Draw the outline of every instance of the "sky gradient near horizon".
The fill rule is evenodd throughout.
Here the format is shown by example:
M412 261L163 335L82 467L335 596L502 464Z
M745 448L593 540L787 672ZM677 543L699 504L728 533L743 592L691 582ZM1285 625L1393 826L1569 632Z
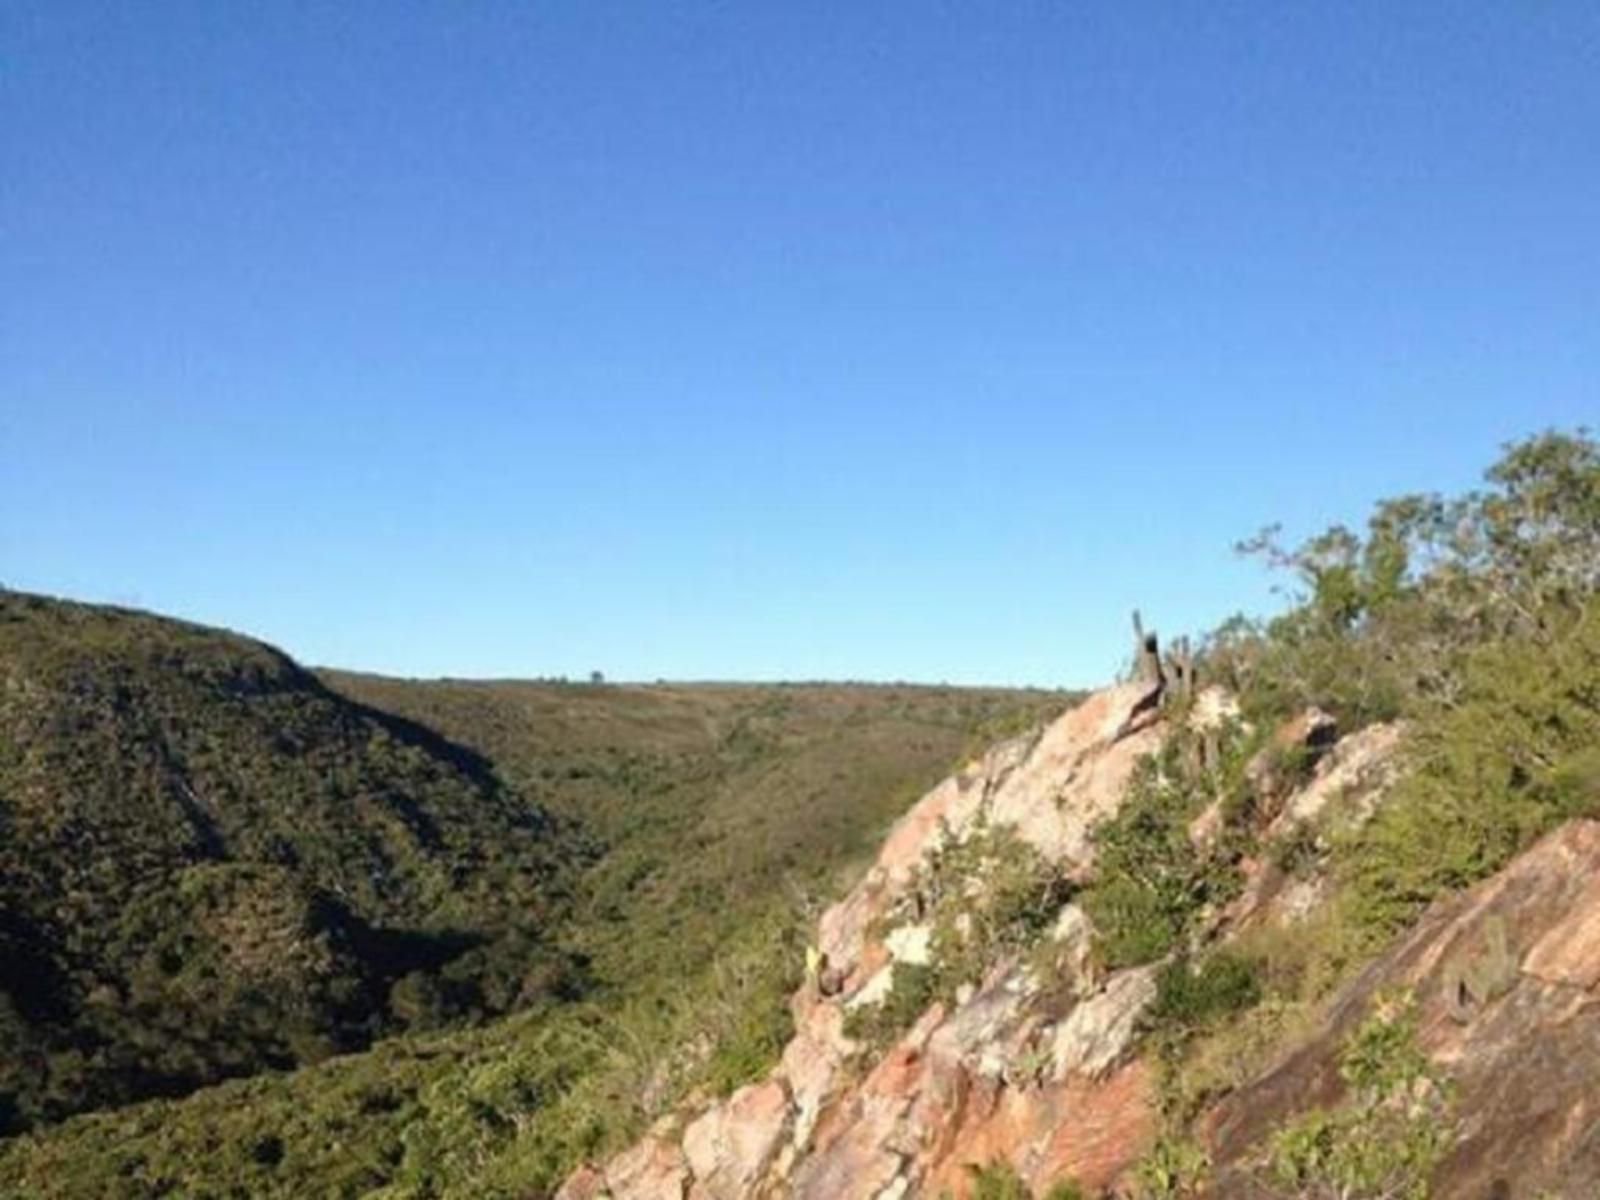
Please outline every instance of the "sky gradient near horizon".
M375 3L238 5L20 0L0 10L0 584L154 609L254 633L308 662L414 675L810 678L1081 684L1105 678L1125 656L1131 606L1168 632L1271 605L1268 581L1229 546L1271 520L1304 534L1398 491L1465 488L1511 437L1600 417L1600 5L1580 3L1418 5Z

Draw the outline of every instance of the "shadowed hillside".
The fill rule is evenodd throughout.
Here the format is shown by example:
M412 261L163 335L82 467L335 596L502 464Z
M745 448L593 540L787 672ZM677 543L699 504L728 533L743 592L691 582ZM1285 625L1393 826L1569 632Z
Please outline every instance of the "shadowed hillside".
M819 905L913 798L962 756L1058 713L1076 698L1068 693L893 685L574 685L518 682L408 681L324 671L326 682L344 694L427 725L492 759L521 794L595 838L601 852L578 886L579 902L572 933L600 978L626 984L639 972L685 971L705 964L724 939L754 914Z
M277 650L241 636L142 613L0 592L0 1073L0 1132L47 1124L76 1111L185 1092L220 1079L307 1064L408 1031L462 1028L463 1048L490 1044L468 1030L498 1013L566 1011L569 1024L634 1005L666 1015L674 994L728 953L732 937L788 936L831 873L870 846L885 822L971 743L1066 704L1058 693L829 685L593 687L546 683L412 682L302 669ZM749 1071L778 1036L770 1004L718 1059L707 1046L680 1075ZM763 955L756 970L742 969L739 1001L787 989L790 957ZM593 1066L573 1043L546 1064L566 1076Z
M7 593L0 598L0 942L9 968L0 978L0 1110L11 1127L145 1094L178 1092L226 1075L314 1060L398 1026L389 992L439 975L458 1008L504 1008L559 987L572 973L541 935L567 904L566 883L583 852L577 838L501 782L484 759L418 726L337 696L279 652L247 638L147 615Z

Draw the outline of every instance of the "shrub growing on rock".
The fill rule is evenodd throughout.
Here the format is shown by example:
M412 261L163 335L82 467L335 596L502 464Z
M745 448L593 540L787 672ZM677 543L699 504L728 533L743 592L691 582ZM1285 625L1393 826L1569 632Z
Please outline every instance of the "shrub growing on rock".
M907 900L888 917L889 922L918 920L929 927L930 961L926 964L899 962L894 965L890 992L881 1002L853 1007L846 1017L846 1035L880 1049L904 1032L934 1000L950 1000L963 983L975 984L1002 956L1027 950L1045 936L1072 892L1062 871L1007 827L989 825L982 819L965 839L950 838L927 859L907 891Z
M1449 1092L1415 1040L1415 1013L1407 998L1380 1000L1374 1013L1347 1039L1339 1071L1351 1090L1351 1098L1339 1108L1313 1110L1291 1121L1271 1138L1262 1171L1275 1194L1296 1200L1426 1200L1430 1174L1453 1142L1454 1130L1449 1117Z
M1180 957L1163 965L1156 975L1157 993L1144 1018L1152 1030L1164 1038L1179 1039L1256 1003L1260 997L1261 988L1256 964L1243 956L1219 950L1195 965Z
M1251 811L1242 767L1248 742L1241 727L1228 726L1217 737L1222 749L1217 763L1200 764L1187 752L1186 731L1174 732L1160 753L1140 761L1118 812L1095 828L1096 878L1081 900L1094 925L1100 949L1109 967L1123 967L1155 961L1178 947L1198 913L1235 895L1240 882L1236 862L1241 824ZM1190 824L1212 802L1223 805L1223 836L1199 846L1190 835Z

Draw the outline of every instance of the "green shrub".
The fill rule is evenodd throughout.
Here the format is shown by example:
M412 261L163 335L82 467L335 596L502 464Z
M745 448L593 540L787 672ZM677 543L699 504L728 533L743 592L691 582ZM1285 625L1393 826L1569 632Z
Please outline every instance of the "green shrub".
M972 1184L968 1200L1034 1200L1034 1195L1014 1167L1001 1159L982 1165L969 1165L967 1168ZM1086 1200L1084 1192L1074 1180L1061 1180L1052 1184L1044 1194L1042 1200ZM941 1199L948 1198L950 1192L946 1191Z
M1152 962L1179 947L1194 918L1207 906L1223 902L1238 892L1238 822L1249 813L1241 767L1248 744L1240 728L1231 725L1216 736L1222 750L1220 763L1195 766L1183 731L1171 736L1162 751L1139 762L1117 813L1094 828L1097 875L1080 899L1094 925L1100 950L1108 965L1120 967ZM1190 838L1189 825L1206 805L1213 802L1224 804L1224 836L1198 848Z
M1217 951L1195 965L1181 957L1163 965L1156 974L1157 993L1145 1015L1146 1022L1160 1037L1171 1039L1184 1037L1255 1004L1261 997L1261 988L1257 964L1248 958L1226 951Z
M1263 1171L1270 1184L1302 1200L1426 1200L1430 1175L1453 1143L1454 1127L1449 1118L1448 1092L1415 1042L1415 1012L1406 1001L1380 1002L1375 1012L1351 1035L1343 1049L1340 1072L1352 1092L1349 1102L1335 1109L1316 1109L1297 1118L1270 1137Z
M985 1165L968 1167L972 1183L968 1200L1033 1200L1032 1193L1015 1169L1007 1162L997 1161Z
M1600 604L1590 604L1576 617L1553 623L1548 635L1507 638L1476 648L1467 654L1449 702L1428 703L1419 713L1413 738L1414 771L1398 785L1370 823L1346 837L1336 848L1336 869L1352 895L1360 921L1378 937L1405 926L1436 896L1474 883L1503 866L1516 852L1561 820L1595 812L1600 804L1600 701L1593 682L1600 677Z
M1190 1139L1168 1135L1161 1138L1134 1166L1132 1200L1184 1200L1202 1195L1210 1177L1210 1160L1202 1148Z

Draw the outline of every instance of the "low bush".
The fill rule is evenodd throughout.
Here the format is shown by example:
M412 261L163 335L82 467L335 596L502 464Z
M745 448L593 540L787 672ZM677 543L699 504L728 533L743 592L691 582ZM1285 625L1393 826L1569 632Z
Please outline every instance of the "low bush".
M1003 1160L997 1160L983 1165L970 1165L968 1169L971 1180L969 1200L1035 1200L1035 1194L1012 1166ZM1086 1200L1083 1190L1075 1181L1069 1179L1055 1182L1044 1192L1040 1200ZM947 1189L941 1196L941 1200L947 1200L950 1195Z
M1228 1016L1254 1005L1261 997L1259 969L1255 962L1235 953L1219 951L1194 964L1181 957L1163 965L1156 975L1157 994L1144 1016L1151 1029L1164 1039L1182 1038L1207 1027Z
M1186 1138L1168 1135L1160 1138L1134 1166L1131 1200L1186 1200L1203 1195L1210 1178L1211 1166L1209 1158L1198 1144Z
M1117 814L1095 827L1096 877L1080 898L1095 927L1099 949L1109 967L1125 967L1154 961L1178 948L1193 921L1208 906L1222 903L1237 893L1240 877L1237 866L1241 837L1251 809L1243 768L1250 742L1240 726L1230 725L1217 732L1213 743L1216 762L1197 762L1192 752L1194 735L1181 731L1171 736L1162 751L1139 762ZM1211 802L1223 805L1224 826L1220 837L1197 846L1189 833L1191 822Z
M1454 1141L1455 1129L1449 1115L1449 1093L1429 1061L1416 1044L1414 1011L1406 1000L1380 1001L1374 1012L1349 1038L1342 1052L1340 1073L1352 1092L1349 1101L1335 1109L1315 1109L1296 1118L1270 1138L1261 1172L1275 1194L1296 1200L1427 1200L1430 1174Z

